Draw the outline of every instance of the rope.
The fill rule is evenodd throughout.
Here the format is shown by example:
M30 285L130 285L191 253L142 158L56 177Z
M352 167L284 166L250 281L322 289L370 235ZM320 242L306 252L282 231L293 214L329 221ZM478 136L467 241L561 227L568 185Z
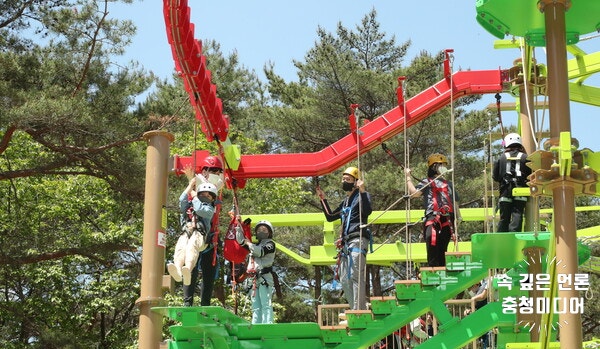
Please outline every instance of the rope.
M357 104L352 104L351 107L353 115L355 119L356 129L356 142L357 162L357 166L360 175L361 171L361 164L360 160L361 156L360 149L360 136L362 132L359 129L359 119L355 112L355 111L360 106ZM358 197L359 215L359 250L362 251L363 247L362 212L362 200L361 196L360 189L356 189L360 191L357 193ZM360 305L361 296L365 291L363 287L361 287L363 274L362 272L363 268L361 264L362 258L359 257L358 264L358 283L359 287L357 287L358 291L357 299L358 299ZM365 278L366 276L366 265L365 267ZM364 182L364 172L362 175ZM352 217L348 217L349 220ZM350 263L347 264L350 266ZM366 264L366 257L365 262Z
M484 151L487 151L487 160L484 155L484 166L483 171L484 191L483 199L484 209L484 233L489 233L488 209L488 205L487 201L488 195L488 181L487 168L490 161L490 154L488 150L487 142L484 139L483 143L483 147ZM489 129L489 123L488 121L488 131ZM493 193L493 187L492 190Z
M544 122L546 114L546 108L542 108L541 118L541 122L538 118L538 113L536 110L536 125L538 125L538 129L537 142L538 146L536 148L537 151L539 148L539 144L543 138L542 131L544 128ZM548 94L546 93L544 97L543 104L545 106L548 100ZM546 79L545 84L545 91L548 91L548 79ZM535 59L535 49L533 53Z
M523 68L527 67L527 71L524 71L524 85L526 105L529 124L532 135L531 135L533 140L535 144L535 149L538 149L539 145L536 137L534 127L532 121L531 115L536 115L532 111L532 106L530 105L529 96L528 86L531 73L530 61L525 61L525 50L529 49L526 45L525 47L523 40L521 40L521 57Z
M491 190L491 200L493 208L492 214L491 225L491 231L493 234L496 230L496 226L495 219L497 211L497 206L495 198L494 187L494 183L493 178L485 176L486 189L488 187L488 183ZM488 155L489 161L488 163L490 167L494 164L493 152L492 143L492 137L491 130L492 132L491 119L488 122ZM487 198L485 202L487 209ZM490 227L487 224L486 227Z
M501 132L501 137L503 141L505 134L502 118L501 109L501 95L498 93L495 94L497 113L498 121L500 126Z
M372 251L375 252L386 244L391 241L393 237L397 235L406 229L408 232L408 228L412 227L422 222L422 220L420 220L413 223L406 224L401 228L392 234L376 248ZM408 259L408 248L407 250L407 261ZM405 234L408 235L409 237L409 234Z
M405 213L405 240L407 244L406 255L406 279L410 280L412 276L412 243L409 232L410 212L411 207L410 200L406 200ZM410 157L409 144L407 134L407 112L406 103L403 103L403 127L404 149L404 161L406 165L410 169ZM406 90L405 79L402 79L402 85L403 101L407 100L406 99ZM408 184L405 180L405 192L408 192Z
M448 56L450 72L450 92L451 96L450 100L451 128L451 167L454 168L455 152L455 129L454 106L454 95L453 74L452 75L453 66L452 65L454 56L448 51ZM457 221L455 218L453 221L455 238L454 245L454 252L458 251L458 226ZM458 210L456 199L456 190L457 189L453 188L452 195L453 208L455 215ZM454 186L455 180L454 171L452 171L451 176L451 180Z
M214 137L218 147L219 156L224 164L224 173L226 170L231 181L231 186L233 194L232 197L232 210L228 212L232 219L237 220L238 215L240 214L239 205L238 192L237 181L233 176L233 172L230 165L228 164L227 159L224 154L224 148L220 141L219 141L218 137ZM234 300L234 312L237 316L238 308L238 293L235 291L238 291L235 272L235 263L233 262L231 263L232 267L232 297ZM217 212L214 214L220 214L221 204L217 205ZM219 194L219 201L223 200L222 199L222 190ZM218 242L218 234L215 234L217 240Z
M194 177L196 174L196 165L197 167L196 159L197 141L197 127L198 123L195 118L193 131L194 137L194 146L193 161L193 165Z
M433 180L433 181L427 181L424 185L417 189L416 190L413 194L406 194L402 196L380 213L377 217L366 224L361 224L361 228L367 227L372 225L387 212L397 204L403 200L406 199L413 197L417 193L421 191L431 185L431 183L446 174L450 172L453 172L453 169L449 169L443 174L438 174Z

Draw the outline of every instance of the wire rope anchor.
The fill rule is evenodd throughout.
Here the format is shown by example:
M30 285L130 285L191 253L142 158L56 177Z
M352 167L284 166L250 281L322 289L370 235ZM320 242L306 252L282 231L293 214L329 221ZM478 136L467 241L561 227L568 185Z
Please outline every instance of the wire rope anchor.
M404 105L405 99L405 92L404 85L406 78L406 76L402 76L398 77L398 86L396 90L397 99L398 103L398 106L401 107Z
M452 53L454 52L454 49L445 49L444 52L445 57L443 65L444 67L444 78L448 79L450 78L452 73L451 68L451 64L450 64L453 57Z
M359 104L351 104L350 107L351 113L348 117L350 126L351 133L355 133L359 136L364 134L362 131L358 129L359 119L355 112L360 106Z

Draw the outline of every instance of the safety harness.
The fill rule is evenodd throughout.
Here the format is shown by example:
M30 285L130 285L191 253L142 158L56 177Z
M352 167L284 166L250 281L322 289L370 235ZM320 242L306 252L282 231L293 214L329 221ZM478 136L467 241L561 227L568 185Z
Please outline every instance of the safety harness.
M257 279L261 278L260 284L268 287L269 285L267 281L264 277L265 274L269 274L273 272L273 268L272 264L268 266L264 266L260 269L253 255L249 253L248 264L246 271L247 276L252 279L252 288L253 296L257 295L256 294L256 290L258 287ZM273 247L265 254L261 254L263 258L267 254L274 253L275 249L275 244L272 240L266 243L273 243ZM264 253L263 246L260 246Z
M198 217L194 211L193 205L189 199L188 201L188 206L185 212L185 214L182 218L181 225L182 232L185 232L188 238L192 238L191 237L194 231L196 231L201 234L205 242L207 239L207 231L204 222L200 219ZM187 223L191 223L194 228L191 232L187 228Z
M353 208L360 195L358 191L350 204L343 207L340 213L342 222L345 224L340 231L340 238L339 238L336 246L338 250L336 268L334 279L339 280L338 270L339 270L342 258L348 258L348 277L350 279L353 262L351 255L352 252L357 253L361 253L365 256L368 252L366 248L362 249L356 247L348 248L347 243L353 239L361 237L361 229L359 225L359 231L348 233ZM362 234L363 237L367 237L369 240L370 251L373 252L373 245L372 234L370 233L370 229L367 228Z
M453 206L446 204L452 202L451 198L448 190L449 186L448 182L444 180L440 180L436 182L432 179L428 179L431 191L433 207L433 211L427 215L425 225L426 227L431 226L432 231L431 240L431 246L436 246L437 232L436 227L439 227L439 233L444 229L442 228L449 226L452 231L453 227L449 218L453 213ZM442 206L438 200L438 196L442 198ZM441 186L436 185L441 182ZM443 216L446 219L442 219Z
M516 187L524 186L525 182L522 170L521 169L521 158L525 154L519 151L515 156L511 156L511 151L506 151L500 159L499 167L504 169L504 173L501 177L503 181L503 189L499 201L502 202L512 202L512 189ZM523 197L514 197L518 200L527 200Z

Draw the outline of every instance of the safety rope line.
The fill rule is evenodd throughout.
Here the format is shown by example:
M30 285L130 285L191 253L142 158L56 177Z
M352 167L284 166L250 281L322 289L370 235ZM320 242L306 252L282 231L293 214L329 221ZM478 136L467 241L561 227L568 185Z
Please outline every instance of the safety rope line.
M544 124L546 116L546 107L542 108L541 117L541 121L540 121L538 113L540 112L536 111L536 125L538 126L537 141L538 147L537 145L536 150L540 149L539 143L540 143L543 137L542 133L544 128ZM547 106L546 105L548 101L548 93L547 95L548 87L548 79L546 79L545 82L545 86L544 91L546 91L546 95L545 93L543 101L543 106ZM535 49L533 52L534 60L535 58Z
M488 198L489 188L487 169L491 161L491 157L490 148L487 141L484 138L483 145L483 149L485 153L483 161L483 173L484 191L483 196L484 218L484 233L489 233L489 219L488 221L489 214L488 201L487 203ZM490 123L488 119L488 136L490 129ZM493 195L493 186L492 188L491 195Z
M498 122L500 126L501 137L502 141L503 141L505 134L504 125L503 125L501 109L501 97L500 93L496 93L494 97L495 97L496 101L496 106Z
M526 45L522 39L520 44L521 52L521 61L523 68L527 67L527 71L523 71L525 96L528 119L530 128L531 136L535 144L535 149L537 150L539 146L538 142L536 138L534 127L532 121L532 115L536 115L532 111L532 107L529 98L529 80L531 77L531 68L530 64L533 61L525 61L525 51L531 49Z
M490 194L492 206L491 225L490 222L488 212L488 205L487 194L485 197L484 204L485 210L486 220L488 224L485 225L487 232L495 233L496 229L496 225L495 218L496 216L497 206L495 198L494 186L494 182L492 177L485 174L484 179L486 192L489 187L491 195ZM488 145L487 149L488 153L488 161L485 165L485 169L490 168L493 170L494 159L493 155L492 138L492 131L491 118L488 122Z
M430 181L425 182L422 187L416 188L415 192L412 194L406 194L402 196L394 202L391 204L385 209L376 217L366 224L364 224L360 227L367 227L372 225L380 218L397 204L403 200L406 199L414 197L415 194L430 186L432 182ZM453 169L449 169L443 174L439 174L432 180L434 181L440 178L444 175L453 171Z
M453 69L453 61L454 57L451 52L447 52L447 58L449 62L450 86L450 107L451 121L450 119L451 127L451 166L454 170L455 154L455 129L454 100ZM454 230L453 232L455 236L454 243L454 252L458 251L458 226L456 216L457 211L456 190L454 186L455 180L454 171L452 171L451 176L451 180L453 184L452 197L453 209L455 217L454 221L453 219Z
M530 103L529 92L529 87L531 75L531 68L530 63L535 62L535 50L529 47L521 39L521 58L523 67L527 66L527 71L523 71L524 79L524 86L527 112L531 135L535 146L534 152L535 151L541 148L539 144L542 138L542 133L545 116L545 108L542 109L541 123L539 119L539 112L535 108L533 111ZM533 224L534 235L536 238L539 233L540 220L539 215L540 204L539 197L529 197L532 202L532 206L537 209L538 214L534 215ZM525 65L525 50L531 50L531 60L527 61L527 65ZM537 133L531 120L535 117L535 124L538 128ZM547 99L547 95L546 95L543 103L546 104ZM546 78L546 91L548 82Z
M193 163L193 167L194 177L196 174L195 172L197 167L196 159L197 141L197 125L198 123L196 119L194 119L193 135L194 139Z
M395 232L390 235L389 236L386 240L381 243L378 247L373 249L373 253L375 252L386 244L390 242L393 238L402 232L402 231L407 230L412 227L422 222L423 220L422 218L421 220L411 223L406 224ZM407 251L407 259L409 258L408 255L408 248Z
M404 227L405 231L406 251L406 280L410 280L412 277L412 263L413 265L412 256L412 241L410 238L410 231L409 227L411 206L410 204L410 200L406 200L405 211L405 218L406 222ZM403 102L403 120L404 162L406 167L410 168L410 157L407 127L407 112L406 103ZM406 88L405 79L401 79L403 99L406 102ZM408 192L408 184L405 180L405 192ZM404 177L405 173L403 173Z
M237 180L234 178L232 169L227 160L224 153L224 148L220 141L219 141L218 137L214 137L216 142L219 150L219 156L221 159L223 164L225 164L224 172L227 171L230 181L233 194L232 197L232 209L229 213L231 217L235 221L240 214L238 192ZM237 263L232 262L232 297L234 300L234 307L235 313L237 316L238 306L238 293L235 291L238 291L235 272L235 264ZM222 190L221 190L219 198L221 201L222 197ZM220 211L220 205L219 206L219 213Z
M363 183L365 178L364 174L361 170L361 165L360 140L361 132L359 128L359 118L355 111L361 106L356 104L351 105L352 114L354 117L356 128L355 132L356 136L357 167L359 172L359 177L362 176ZM359 254L362 254L363 249L362 208L362 200L361 196L360 189L357 188L358 192L359 220ZM357 297L360 305L361 295L365 293L365 291L360 285L362 284L363 272L362 274L363 267L361 264L362 259L359 255L358 264L358 293ZM351 253L349 252L348 258L351 258ZM365 279L366 277L366 264L365 266ZM350 267L351 263L348 263L348 267ZM350 214L348 219L351 219ZM366 262L366 255L365 257L365 264Z

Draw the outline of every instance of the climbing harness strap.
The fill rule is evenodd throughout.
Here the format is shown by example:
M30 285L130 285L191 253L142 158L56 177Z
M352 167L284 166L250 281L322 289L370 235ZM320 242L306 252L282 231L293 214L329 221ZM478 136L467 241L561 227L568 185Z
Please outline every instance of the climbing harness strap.
M430 183L433 206L433 210L435 214L449 214L453 212L453 206L448 204L452 202L449 193L449 185L447 181L443 180L439 180L439 182L435 182L431 179L427 179ZM438 200L438 196L442 198L442 204L441 206ZM438 183L441 183L441 187L438 187Z
M352 209L361 193L357 193L350 204L342 208L340 215L341 215L342 222L344 223L344 227L341 233L341 238L348 236L350 232L348 231L349 229L351 219Z
M501 195L498 202L513 202L512 190L516 187L524 186L525 182L524 175L521 166L521 160L524 155L525 154L519 151L515 156L511 156L511 152L507 151L499 158L499 166L504 172L500 177L502 181L501 184ZM524 197L513 197L517 200L525 201L528 199Z
M447 204L451 202L451 200L448 189L449 185L447 181L443 180L435 183L433 179L428 179L430 184L433 206L433 211L428 216L425 225L426 227L431 226L431 246L436 246L437 240L437 234L442 232L444 227L451 226L449 217L453 212L452 205ZM438 197L442 198L442 204L438 201ZM438 183L441 183L441 187L438 187ZM445 220L441 218L445 216ZM439 227L439 231L435 228Z
M348 252L342 252L343 257L347 258L348 262L347 275L349 279L351 278L353 265L352 253L360 253L366 256L367 252L369 252L365 249L362 249L355 247L351 248L344 249Z
M521 167L521 162L520 160L523 154L522 152L518 152L518 154L514 157L510 156L510 152L506 152L505 154L506 158L506 165L505 169L506 173L508 173L512 174L516 177L520 177L522 176ZM513 174L512 167L514 164L514 172Z

